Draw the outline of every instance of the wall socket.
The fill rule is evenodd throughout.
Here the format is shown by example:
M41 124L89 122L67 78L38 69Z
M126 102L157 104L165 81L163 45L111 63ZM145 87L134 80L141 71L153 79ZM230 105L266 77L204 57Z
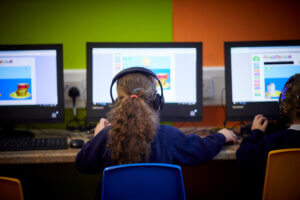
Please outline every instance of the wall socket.
M223 91L225 87L225 74L224 70L225 70L223 66L218 66L214 67L203 67L203 105L225 105L225 92ZM76 69L72 70L64 70L64 88L65 108L72 108L72 99L68 96L68 92L70 88L74 86L78 88L80 92L80 96L76 100L77 108L85 108L86 102L86 69ZM223 92L223 97L221 96Z
M208 105L225 105L225 68L222 66L217 66L213 67L203 67L203 105L207 106Z
M206 76L208 77L204 77L203 80L203 98L206 99L210 99L208 98L213 99L214 97L214 81L212 77Z
M70 97L69 97L68 93L70 88L75 87L79 90L80 94L80 96L76 98L76 107L79 108L85 108L86 96L86 71L85 69L81 69L79 70L64 70L64 94L65 104L65 108L72 108L73 106L72 98Z

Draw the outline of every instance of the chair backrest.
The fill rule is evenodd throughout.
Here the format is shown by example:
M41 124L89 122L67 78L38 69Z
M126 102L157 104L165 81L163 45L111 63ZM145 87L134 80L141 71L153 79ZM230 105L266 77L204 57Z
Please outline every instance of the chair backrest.
M20 181L18 179L6 177L1 177L0 175L0 199L7 200L23 200L23 193Z
M266 169L263 196L263 200L279 200L283 199L294 200L300 200L300 148L295 149L286 149L269 151L268 158Z
M129 164L121 165L105 168L103 174L102 196L102 200L124 200L128 199L133 200L176 200L186 200L182 172L180 166L167 164L151 163L140 163L138 164Z

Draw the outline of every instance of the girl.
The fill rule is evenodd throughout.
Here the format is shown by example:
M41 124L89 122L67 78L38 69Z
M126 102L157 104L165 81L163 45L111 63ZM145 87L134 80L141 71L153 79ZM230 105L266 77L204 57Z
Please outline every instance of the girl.
M241 144L237 152L237 160L239 164L244 165L253 165L257 168L264 168L266 164L267 158L269 151L277 149L292 148L300 148L300 74L296 74L289 79L283 88L279 103L280 109L281 118L287 123L289 128L282 131L275 132L267 135L264 134L268 124L267 118L262 115L256 115L253 120L251 129L251 133L250 137L244 139Z
M151 71L147 69L138 67L122 71L113 79L112 84L117 80L117 89L118 97L114 104L112 109L108 116L108 120L103 118L101 119L94 132L94 138L83 146L76 158L76 166L78 170L84 173L94 173L99 174L107 166L132 163L150 162L159 163L170 163L181 165L196 165L211 160L222 148L224 143L231 141L236 142L237 137L233 132L226 129L223 129L216 133L203 138L193 134L186 135L176 128L166 125L159 125L158 111L163 105L163 93L160 97L156 92L156 75Z
M285 85L281 95L279 104L280 110L281 120L287 123L287 129L285 129L271 133L265 134L266 129L268 125L268 119L262 115L256 115L252 123L251 132L249 137L244 138L236 154L238 164L242 167L242 174L240 174L241 180L241 188L240 190L242 194L248 194L245 199L261 199L264 182L265 170L268 153L272 150L290 148L300 148L300 74L293 75Z

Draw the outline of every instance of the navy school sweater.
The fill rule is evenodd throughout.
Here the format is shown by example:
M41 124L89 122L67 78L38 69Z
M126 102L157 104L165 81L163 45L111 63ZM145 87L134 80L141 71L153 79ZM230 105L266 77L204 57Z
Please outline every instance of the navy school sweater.
M211 160L214 156L220 152L225 142L225 136L219 133L212 134L204 138L201 138L194 134L186 135L179 130L171 126L165 125L159 125L154 140L151 145L151 150L148 161L152 163L162 163L184 165L196 165ZM111 127L106 127L96 135L93 139L86 143L77 155L75 163L76 167L80 172L90 174L102 174L103 168L113 165L110 160L110 151L106 146L108 139L108 134ZM97 188L95 198L97 199L101 199L102 182L100 179Z
M196 165L211 160L215 155L219 153L222 148L225 141L225 136L219 133L212 134L204 138L201 138L194 134L186 135L176 128L166 125L159 125L154 140L151 145L151 150L148 161L152 163L163 163L183 165ZM75 164L77 169L83 173L94 174L102 173L102 170L106 167L112 165L110 158L110 152L106 146L108 139L108 134L111 127L106 127L101 131L90 141L86 143L77 155Z
M265 175L265 171L268 154L271 150L291 148L300 148L300 131L289 129L269 134L266 134L261 131L257 129L252 131L249 137L244 138L239 148L236 153L237 162L240 166L240 171L239 178L240 176L241 193L247 194L247 199L261 199L263 188Z
M264 169L267 161L268 154L271 150L291 148L300 148L300 131L291 129L289 129L265 135L262 131L256 129L251 132L249 137L244 138L236 154L238 164L245 166L257 168Z

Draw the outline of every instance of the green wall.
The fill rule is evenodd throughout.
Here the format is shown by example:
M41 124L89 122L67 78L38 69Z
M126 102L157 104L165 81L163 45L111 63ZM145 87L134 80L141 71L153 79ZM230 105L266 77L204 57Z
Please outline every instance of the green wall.
M64 69L75 69L86 68L86 42L172 42L172 0L80 0L60 0L26 0L4 1L0 2L1 8L0 17L1 21L0 40L0 44L30 44L59 43L63 43L63 49Z
M172 0L71 0L13 0L11 1L1 1L0 5L1 7L0 17L1 21L0 38L0 44L36 44L59 43L63 44L63 55L64 69L86 69L86 42L172 42ZM64 124L55 124L39 125L36 127L64 128L66 123ZM72 118L72 110L66 108L65 122ZM78 114L80 118L85 116L85 109L79 109Z

